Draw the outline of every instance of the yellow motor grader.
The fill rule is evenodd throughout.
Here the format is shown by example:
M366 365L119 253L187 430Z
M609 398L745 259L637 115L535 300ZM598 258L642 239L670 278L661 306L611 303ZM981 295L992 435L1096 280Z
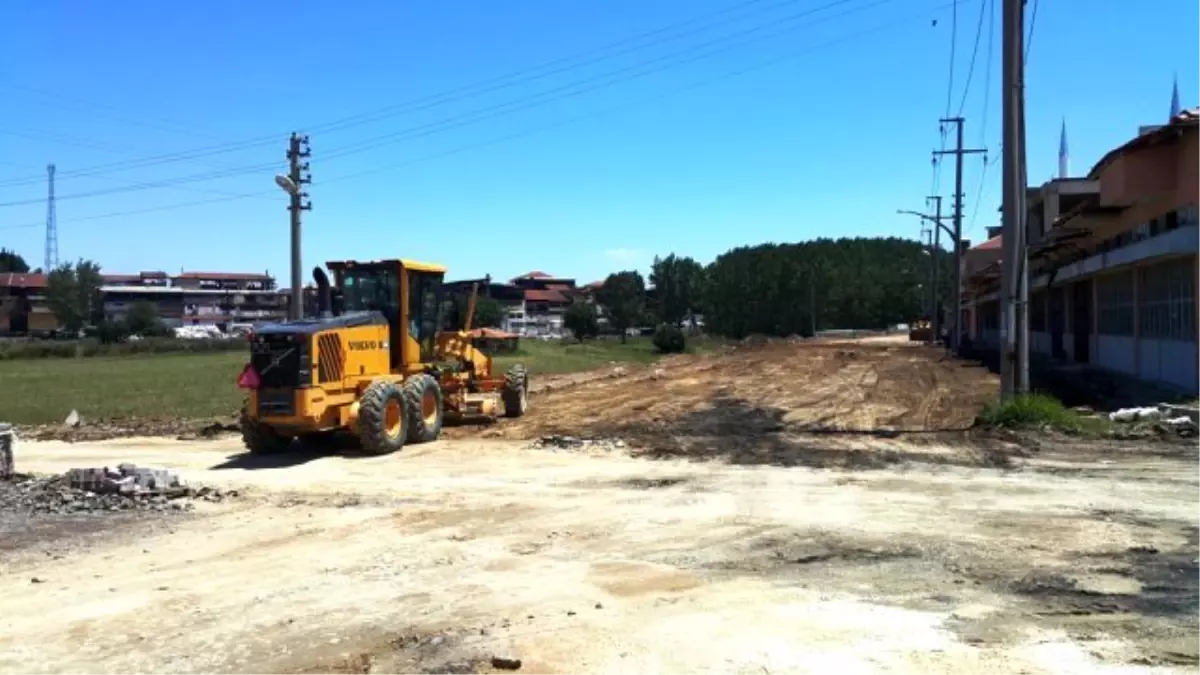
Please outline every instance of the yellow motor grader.
M319 316L260 327L249 336L251 357L238 379L238 386L249 392L239 423L245 445L251 453L283 452L293 439L329 432L350 431L369 454L386 454L400 450L406 442L426 442L438 439L444 420L494 420L501 414L517 418L526 412L529 380L525 367L516 364L503 377L492 373L492 359L474 346L469 336L478 288L473 289L463 330L441 331L443 299L442 286L446 267L408 260L394 259L366 262L346 261L326 263L334 283L320 267L313 270Z

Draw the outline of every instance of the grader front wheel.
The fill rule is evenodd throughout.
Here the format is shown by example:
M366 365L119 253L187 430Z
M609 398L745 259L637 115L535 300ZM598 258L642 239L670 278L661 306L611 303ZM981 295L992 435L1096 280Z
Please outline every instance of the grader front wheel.
M363 450L370 454L382 455L398 451L404 446L410 424L410 413L401 387L395 382L380 380L369 385L364 392L360 401L357 431Z
M506 373L504 388L502 392L502 398L504 405L504 413L506 417L517 418L524 415L528 406L528 375L524 366L519 364L514 366Z
M439 437L443 425L444 413L442 390L436 379L426 373L409 378L404 384L403 391L411 416L407 438L408 442L420 443L434 441Z

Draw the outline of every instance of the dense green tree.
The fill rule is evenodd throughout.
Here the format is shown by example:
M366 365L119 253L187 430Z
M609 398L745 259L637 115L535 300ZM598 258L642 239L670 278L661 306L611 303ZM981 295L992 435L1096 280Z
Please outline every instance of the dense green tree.
M22 256L12 250L5 248L0 248L0 273L12 272L13 273L25 273L30 271L30 267Z
M584 301L575 301L567 309L563 318L564 325L578 341L582 342L585 338L598 336L599 330L598 314L594 305Z
M930 260L926 249L917 241L894 238L821 239L795 244L769 244L736 248L718 257L706 270L703 308L708 329L717 334L738 338L753 334L777 335L810 334L814 325L817 330L844 328L874 329L911 321L926 309ZM948 254L940 256L942 280L949 280L952 262ZM943 301L951 297L946 281L942 281Z
M126 331L130 334L146 337L165 335L170 332L160 319L157 308L153 303L144 300L135 302L131 305L125 316L124 323Z
M45 295L47 304L55 316L61 328L70 332L77 332L96 319L100 313L99 292L102 281L99 265L94 262L82 259L74 263L64 263L48 274Z
M663 258L655 257L651 267L650 282L654 287L656 311L659 319L663 322L678 326L686 319L698 312L704 272L704 268L691 257L678 257L673 253Z
M643 277L638 271L622 271L608 276L596 294L597 301L605 308L611 325L620 332L622 342L626 342L626 331L644 316L646 291Z
M503 306L496 300L488 296L478 295L476 301L474 316L472 322L472 328L496 328L502 326L505 313ZM447 327L456 330L464 327L469 305L469 294L454 294L452 301L449 305L444 323Z

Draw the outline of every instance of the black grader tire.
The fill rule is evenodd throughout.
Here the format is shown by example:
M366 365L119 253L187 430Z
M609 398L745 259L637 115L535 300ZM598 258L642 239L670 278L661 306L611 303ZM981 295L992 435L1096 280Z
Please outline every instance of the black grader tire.
M359 403L359 413L357 425L357 434L362 447L365 452L372 455L383 455L399 451L405 443L411 417L401 386L397 383L385 380L379 380L369 385L364 392Z
M250 454L259 455L277 454L287 450L291 443L292 439L281 435L267 425L260 424L250 416L248 408L248 400L243 406L239 420L239 426L244 446Z
M516 364L505 374L505 383L502 395L505 416L509 418L518 418L524 415L528 406L528 373L523 365Z
M442 429L444 417L443 394L439 384L435 378L428 374L419 374L404 382L403 391L410 415L407 437L407 441L413 443L432 442L438 438Z

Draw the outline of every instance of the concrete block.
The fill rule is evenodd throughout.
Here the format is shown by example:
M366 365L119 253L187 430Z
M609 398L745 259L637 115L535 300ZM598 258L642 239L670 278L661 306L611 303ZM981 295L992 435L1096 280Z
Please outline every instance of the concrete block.
M0 424L0 479L8 479L14 472L14 454L16 443L16 435L10 424Z

